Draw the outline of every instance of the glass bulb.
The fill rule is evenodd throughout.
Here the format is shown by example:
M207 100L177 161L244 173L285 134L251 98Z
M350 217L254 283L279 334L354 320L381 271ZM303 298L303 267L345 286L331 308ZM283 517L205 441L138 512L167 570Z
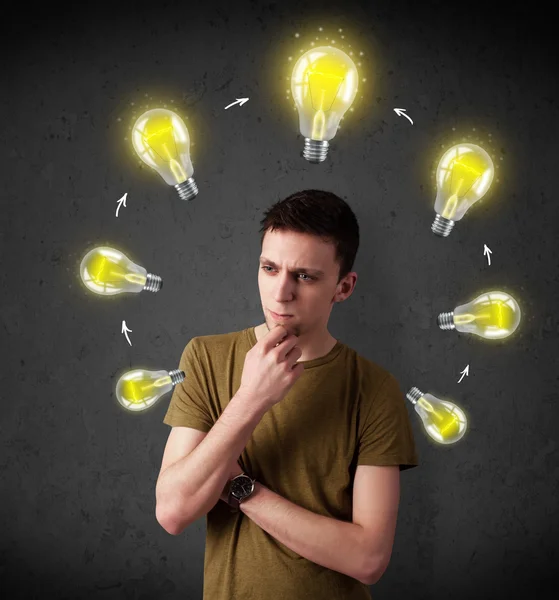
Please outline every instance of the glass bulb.
M358 87L358 71L352 59L340 49L329 46L321 46L310 50L301 55L294 67L291 79L291 90L299 115L300 132L305 138L305 145L303 155L310 162L322 162L326 158L329 146L328 141L335 136L341 119L352 103L356 95Z
M417 387L413 387L407 392L406 396L414 405L415 410L421 418L426 431L432 439L441 444L448 444L455 443L463 437L466 431L467 425L467 419L464 411L450 401L440 399L430 394L423 394Z
M451 312L441 313L438 317L439 327L444 330L456 329L461 332L472 333L487 339L498 339L510 336L517 328L521 319L521 310L515 299L507 293L499 291L492 291L479 296L471 302L458 306Z
M492 182L494 174L494 167L491 158L487 152L476 144L462 143L451 147L442 157L438 165L436 174L437 192L434 209L437 214L431 228L434 233L442 237L448 236L456 221L460 220L468 209L486 193Z
M119 402L122 406L130 411L136 412L145 410L157 402L160 397L172 390L175 385L183 381L185 377L185 373L179 369L170 371L162 370L152 371L141 369L138 369L128 372L121 376L117 383L116 390L116 396Z
M167 184L175 187L183 200L191 200L198 194L198 189L193 177L193 168L189 153L190 141L188 130L183 120L174 112L166 109L159 108L146 111L137 119L132 132L133 147L141 160L158 172Z
M81 261L80 270L81 279L88 289L100 295L108 296L126 292L138 293L144 290L156 292L162 288L162 281L161 277L147 272L145 268L134 263L120 251L104 246L95 248L87 253Z

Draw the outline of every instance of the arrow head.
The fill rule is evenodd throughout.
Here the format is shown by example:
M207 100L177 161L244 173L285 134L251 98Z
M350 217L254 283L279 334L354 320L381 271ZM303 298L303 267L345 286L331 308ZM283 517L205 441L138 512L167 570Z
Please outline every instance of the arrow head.
M484 244L484 255L492 253L492 252L488 247L488 246Z
M249 100L249 98L242 98L240 99L236 99L239 103L240 107L241 106Z

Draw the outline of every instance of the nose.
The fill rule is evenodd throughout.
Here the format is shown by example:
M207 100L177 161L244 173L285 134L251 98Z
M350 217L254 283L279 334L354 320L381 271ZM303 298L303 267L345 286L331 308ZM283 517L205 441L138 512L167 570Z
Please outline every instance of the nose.
M275 288L274 299L279 303L288 302L292 300L293 294L294 283L290 277L290 275L280 276L282 275L276 275L276 284Z

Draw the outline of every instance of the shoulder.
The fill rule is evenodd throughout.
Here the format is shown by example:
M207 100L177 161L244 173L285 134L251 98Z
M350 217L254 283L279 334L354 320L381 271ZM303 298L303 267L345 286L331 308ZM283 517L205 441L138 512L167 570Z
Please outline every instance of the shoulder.
M367 397L374 397L381 389L384 385L397 383L395 377L387 368L380 364L357 353L356 351L352 350L355 355L355 360L360 382L360 392Z
M228 353L242 342L245 331L236 331L219 334L204 335L192 337L187 344L185 350L190 349L200 358L218 357Z

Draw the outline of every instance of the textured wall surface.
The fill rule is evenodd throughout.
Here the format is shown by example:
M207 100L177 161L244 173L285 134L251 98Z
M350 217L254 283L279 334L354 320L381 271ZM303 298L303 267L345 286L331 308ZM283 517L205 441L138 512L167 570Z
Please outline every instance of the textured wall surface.
M332 311L330 333L395 374L404 392L412 386L455 401L469 416L469 431L460 443L446 447L433 444L409 403L421 466L403 474L400 511L391 565L372 593L383 599L519 598L550 583L557 560L559 472L557 440L559 349L559 260L557 187L558 89L555 34L550 18L534 9L424 2L239 2L159 3L143 6L20 7L5 15L2 40L1 101L1 325L2 345L0 575L12 598L202 598L205 521L201 519L176 538L165 532L155 519L155 485L169 428L161 422L171 395L143 414L124 413L113 392L119 376L131 367L173 370L191 337L239 330L263 322L257 279L260 219L265 208L301 188L323 188L339 194L352 206L361 227L361 243L355 266L359 279L352 297ZM339 27L361 59L360 74L366 79L323 164L310 164L300 156L303 145L291 100L285 98L291 62L315 37L336 39ZM194 202L184 202L132 153L129 129L141 109L164 104L184 115L191 132L194 175L200 191ZM434 171L444 148L464 139L484 146L492 156L497 169L492 189L443 240L430 233L435 195ZM490 289L508 290L520 303L524 316L515 338L495 343L437 328L436 316ZM86 291L77 272L84 253L98 245L114 246L165 280L161 292L101 298ZM241 96L251 98L243 107L223 108ZM123 319L131 330L131 347L120 330ZM127 192L127 205L115 216L117 201ZM492 249L491 266L483 255L484 243ZM471 373L458 384L461 371L469 364ZM414 123L394 113L404 107Z

